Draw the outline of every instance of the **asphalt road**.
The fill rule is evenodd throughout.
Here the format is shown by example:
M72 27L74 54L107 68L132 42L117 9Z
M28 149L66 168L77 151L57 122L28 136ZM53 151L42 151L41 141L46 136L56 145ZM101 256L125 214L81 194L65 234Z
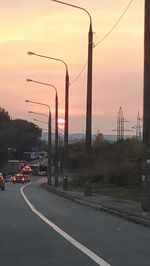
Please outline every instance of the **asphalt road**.
M105 266L109 265L116 266L150 266L150 229L146 227L129 222L115 216L95 210L91 208L83 206L66 199L50 193L43 188L37 178L33 177L30 185L23 188L21 193L22 184L18 184L6 183L6 192L0 191L0 266L94 266L98 265Z

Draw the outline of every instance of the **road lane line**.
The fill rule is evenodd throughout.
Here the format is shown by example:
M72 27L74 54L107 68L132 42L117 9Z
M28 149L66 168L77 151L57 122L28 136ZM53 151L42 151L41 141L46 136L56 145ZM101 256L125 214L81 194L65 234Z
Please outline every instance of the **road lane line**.
M52 228L59 234L73 245L81 251L99 265L102 266L112 266L109 264L93 252L79 242L75 239L65 232L63 230L53 223L41 213L33 206L26 196L23 191L24 188L32 184L33 183L31 183L23 186L20 190L23 197L25 201L33 212L41 219Z
M44 177L36 181L34 182L40 184L41 184L45 182L46 182L47 179L48 178Z

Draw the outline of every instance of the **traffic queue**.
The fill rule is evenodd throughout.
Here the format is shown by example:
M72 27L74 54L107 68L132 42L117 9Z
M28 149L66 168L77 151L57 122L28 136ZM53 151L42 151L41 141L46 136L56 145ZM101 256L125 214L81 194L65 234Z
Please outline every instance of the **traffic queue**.
M0 171L0 186L1 190L5 191L5 182L12 182L13 184L20 183L25 183L30 182L31 177L31 173L34 176L42 176L46 174L47 172L47 166L42 165L38 163L34 163L30 165L26 162L19 162L19 164L18 165L17 161L9 161L9 174L2 174Z

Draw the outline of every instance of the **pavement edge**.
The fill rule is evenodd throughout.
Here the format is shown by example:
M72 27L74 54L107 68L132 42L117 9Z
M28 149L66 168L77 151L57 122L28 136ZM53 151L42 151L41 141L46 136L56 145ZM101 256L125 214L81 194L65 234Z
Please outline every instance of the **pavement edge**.
M87 200L84 200L78 197L74 197L68 194L66 193L68 192L63 191L58 188L51 187L46 183L42 183L41 185L48 191L58 195L62 197L66 198L82 205L83 205L94 208L94 209L103 211L117 216L121 218L123 218L129 221L131 221L137 224L143 225L149 227L150 227L150 220L144 218L129 214L130 213L123 212L119 210L114 209L107 206L100 205L95 203L93 203Z

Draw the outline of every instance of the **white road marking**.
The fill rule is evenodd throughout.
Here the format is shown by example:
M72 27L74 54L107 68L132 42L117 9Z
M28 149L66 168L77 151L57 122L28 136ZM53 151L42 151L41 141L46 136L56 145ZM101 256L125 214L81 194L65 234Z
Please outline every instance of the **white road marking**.
M26 202L32 211L47 224L54 230L68 241L77 248L89 257L95 262L99 265L102 266L110 266L110 264L109 264L93 252L76 240L68 234L65 232L63 230L53 223L48 219L33 206L24 193L23 190L25 187L31 185L31 183L23 186L20 190L23 197Z
M42 184L42 183L46 182L47 178L45 177L44 177L40 179L35 182L36 183Z

